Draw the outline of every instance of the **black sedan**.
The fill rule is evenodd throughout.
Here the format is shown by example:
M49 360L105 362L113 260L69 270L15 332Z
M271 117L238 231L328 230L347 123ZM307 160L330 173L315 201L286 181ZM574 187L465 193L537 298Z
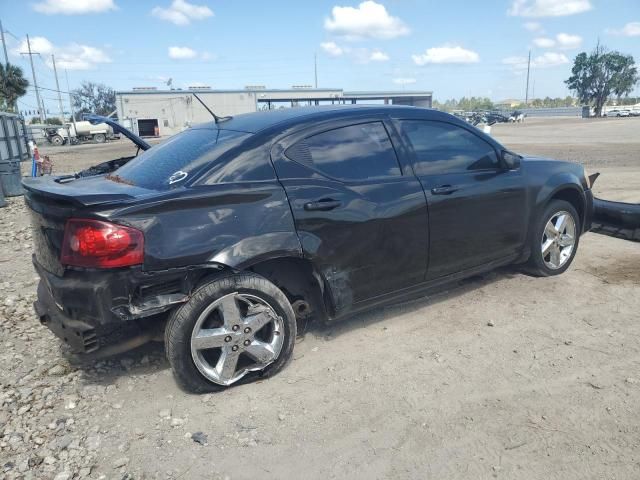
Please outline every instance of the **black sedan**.
M179 385L192 392L210 391L275 374L290 360L299 323L311 318L332 321L391 302L422 295L434 286L509 264L519 264L533 275L550 276L565 272L576 254L581 234L590 228L593 201L589 179L579 164L518 156L464 121L442 112L410 107L382 106L334 106L283 110L228 117L187 130L154 147L140 143L141 155L105 163L76 175L25 180L36 245L33 263L41 278L35 307L42 322L74 349L91 355L114 352L164 335L166 351ZM111 344L112 337L126 338L125 343Z

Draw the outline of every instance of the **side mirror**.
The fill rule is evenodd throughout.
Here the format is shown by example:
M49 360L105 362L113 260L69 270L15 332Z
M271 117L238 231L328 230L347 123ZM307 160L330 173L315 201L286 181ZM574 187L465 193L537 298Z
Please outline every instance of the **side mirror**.
M509 170L513 170L519 168L520 166L521 157L518 155L511 152L504 150L506 151L502 151L502 162L504 167Z

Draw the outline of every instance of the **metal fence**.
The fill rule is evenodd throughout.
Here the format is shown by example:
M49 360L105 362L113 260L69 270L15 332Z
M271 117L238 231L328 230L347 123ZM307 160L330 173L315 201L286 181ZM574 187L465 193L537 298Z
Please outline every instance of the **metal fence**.
M503 114L507 116L515 110L522 112L529 117L551 117L555 116L572 117L582 117L582 107L577 106L575 107L565 107L543 108L528 108L503 110Z
M24 120L19 116L15 114L4 112L0 112L0 188L5 196L14 196L21 195L23 191L21 183L21 174L20 163L30 158L30 152L27 144L26 131Z

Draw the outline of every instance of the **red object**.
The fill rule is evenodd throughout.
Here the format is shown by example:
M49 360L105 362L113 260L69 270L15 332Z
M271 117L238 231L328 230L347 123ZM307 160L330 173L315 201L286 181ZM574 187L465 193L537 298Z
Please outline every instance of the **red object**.
M144 237L141 231L133 228L102 221L90 219L70 219L66 221L61 257L61 264L68 266L73 266L99 268L113 268L130 266L142 264L144 256Z

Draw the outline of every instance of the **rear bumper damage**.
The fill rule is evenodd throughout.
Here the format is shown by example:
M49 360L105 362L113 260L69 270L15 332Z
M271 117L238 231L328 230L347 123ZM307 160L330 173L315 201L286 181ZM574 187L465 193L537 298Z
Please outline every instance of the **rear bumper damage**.
M640 204L635 204L603 200L604 199L594 198L594 211L592 225L592 231L598 233L626 240L640 242Z
M166 313L174 307L187 301L191 292L203 274L203 270L177 269L151 273L136 269L105 271L77 271L69 270L61 277L45 270L34 257L33 262L40 279L34 308L42 324L46 326L77 353L91 353L114 341L129 341L137 335L147 336L147 331L162 323Z

